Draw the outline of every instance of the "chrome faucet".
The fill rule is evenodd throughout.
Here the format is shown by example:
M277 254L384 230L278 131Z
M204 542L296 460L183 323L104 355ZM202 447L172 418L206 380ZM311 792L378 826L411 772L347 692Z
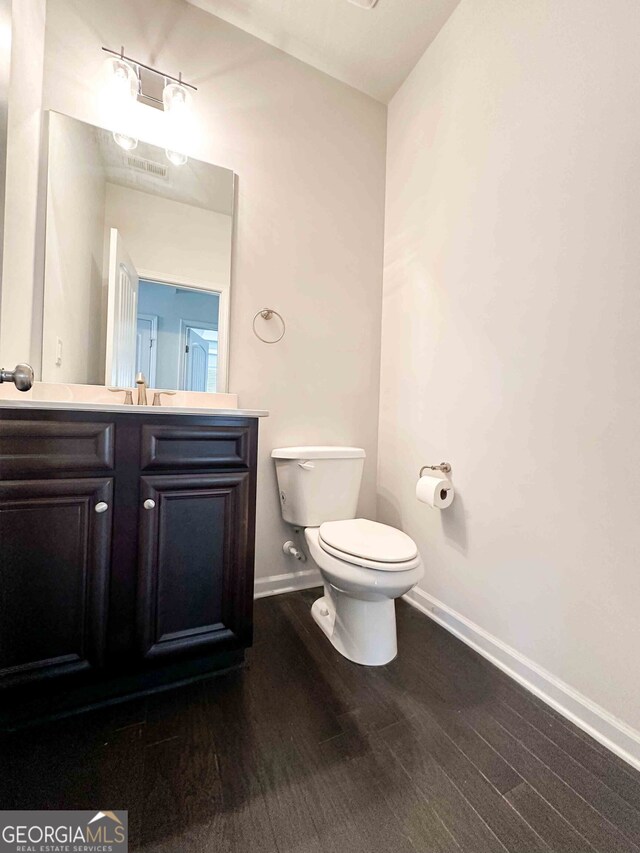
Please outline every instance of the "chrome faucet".
M145 377L143 373L139 372L136 376L136 384L138 389L137 400L137 405L147 405L147 386Z

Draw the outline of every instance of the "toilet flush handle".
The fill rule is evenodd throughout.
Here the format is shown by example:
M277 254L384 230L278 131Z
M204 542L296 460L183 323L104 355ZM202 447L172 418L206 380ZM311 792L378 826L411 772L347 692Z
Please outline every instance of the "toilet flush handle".
M299 461L298 463L299 467L304 468L302 469L309 470L314 469L314 466L315 467L313 462L308 460L304 460L306 461Z

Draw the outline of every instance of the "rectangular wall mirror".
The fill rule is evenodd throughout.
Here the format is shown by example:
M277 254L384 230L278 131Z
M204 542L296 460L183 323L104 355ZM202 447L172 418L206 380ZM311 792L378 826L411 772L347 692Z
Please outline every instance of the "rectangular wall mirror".
M227 390L231 247L233 230L234 173L227 169L191 159L179 166L170 162L162 148L140 141L135 149L127 152L116 143L111 132L51 111L48 115L48 165L42 363L43 382L105 384L115 387L133 387L136 373L143 372L150 387L177 390L219 392Z

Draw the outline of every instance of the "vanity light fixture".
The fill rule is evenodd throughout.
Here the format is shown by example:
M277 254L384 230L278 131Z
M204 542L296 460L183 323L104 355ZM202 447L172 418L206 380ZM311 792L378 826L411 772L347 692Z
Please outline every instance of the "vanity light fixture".
M189 123L191 103L191 96L189 90L183 83L180 74L178 82L168 82L165 86L163 92L163 101L164 109L167 119L167 131L169 146L165 149L167 158L175 165L183 165L187 162L187 158L182 149L187 137Z
M106 63L107 69L107 90L108 106L113 116L113 123L118 129L113 131L113 138L119 146L126 150L134 150L138 143L137 138L124 131L131 127L132 110L136 102L139 88L139 82L137 74L134 68L124 56L124 50L121 54L110 56Z
M197 87L183 81L181 73L175 77L125 55L123 46L119 53L103 46L102 50L110 54L108 64L110 106L114 113L113 125L120 128L113 133L115 141L126 150L134 150L138 141L136 137L122 131L133 127L132 109L137 101L164 111L166 115L166 156L173 165L184 165L188 158L182 151L187 141L192 94Z

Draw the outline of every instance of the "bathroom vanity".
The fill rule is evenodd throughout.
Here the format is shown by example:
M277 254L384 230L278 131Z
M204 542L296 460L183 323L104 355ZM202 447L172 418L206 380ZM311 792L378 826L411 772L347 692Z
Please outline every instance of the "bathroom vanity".
M231 263L237 175L226 168L187 157L179 164L167 158L166 146L139 140L134 154L119 145L118 134L51 111L45 115L46 223L38 250L43 272L41 310L33 319L34 338L24 345L24 359L32 363L0 374L0 726L163 687L240 665L252 638L252 618L258 418L267 412L235 409L237 398L228 392Z
M258 417L266 412L229 411L182 414L133 406L54 408L7 404L0 406L0 541L3 583L0 598L0 720L5 723L25 717L36 717L148 690L240 665L252 640L252 619Z

